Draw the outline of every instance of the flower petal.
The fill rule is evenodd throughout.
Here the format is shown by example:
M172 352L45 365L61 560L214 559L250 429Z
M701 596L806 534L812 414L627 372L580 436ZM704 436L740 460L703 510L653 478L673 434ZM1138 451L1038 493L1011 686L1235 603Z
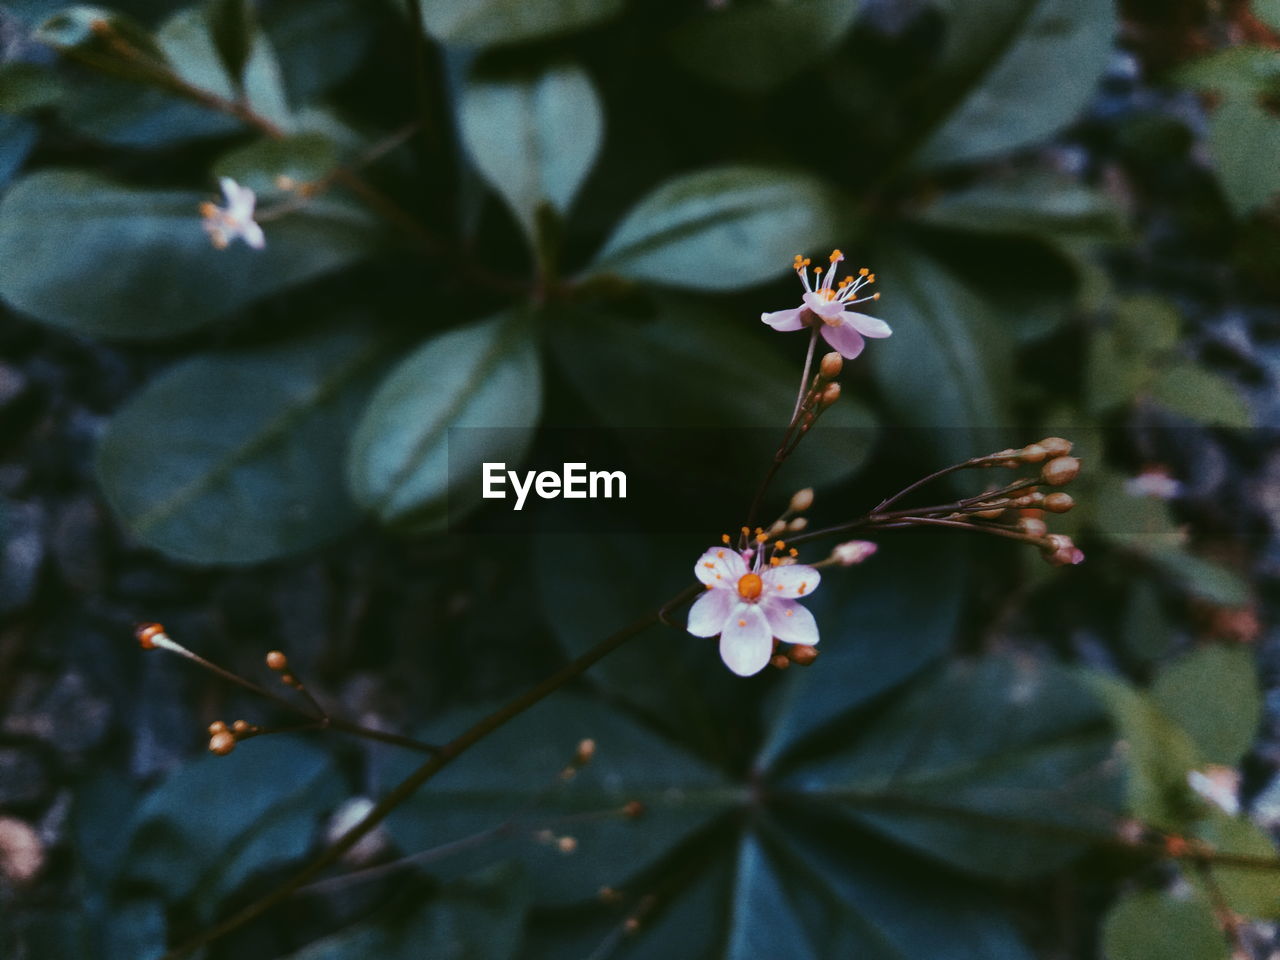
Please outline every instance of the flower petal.
M819 293L806 293L803 298L805 306L812 312L825 319L834 319L841 316L844 312L843 305L838 299L829 299Z
M262 250L265 246L265 236L261 227L255 222L251 220L241 229L241 234L247 245L256 250Z
M695 602L688 613L687 628L689 633L698 637L712 637L722 632L737 598L735 594L727 590L708 589Z
M845 322L864 337L875 338L888 338L893 332L888 324L879 318L853 311L844 311L842 315Z
M749 676L759 672L769 663L773 648L771 631L765 616L757 604L738 603L732 610L721 635L720 646L721 657L730 670L740 676Z
M810 595L819 585L821 577L819 571L811 566L800 564L792 564L768 568L762 572L763 596L782 598L795 598Z
M729 546L721 546L708 549L699 559L695 567L695 574L700 582L718 588L735 588L740 578L747 572L746 564L738 553Z
M802 306L792 309L761 314L761 320L777 331L792 331L804 328L803 318L806 308Z
M865 345L863 337L852 326L842 323L836 326L824 324L822 328L822 334L829 344L846 359L855 359L862 351Z
M817 625L812 613L797 601L775 597L761 599L760 606L764 611L773 636L784 642L794 644L817 645L820 640Z

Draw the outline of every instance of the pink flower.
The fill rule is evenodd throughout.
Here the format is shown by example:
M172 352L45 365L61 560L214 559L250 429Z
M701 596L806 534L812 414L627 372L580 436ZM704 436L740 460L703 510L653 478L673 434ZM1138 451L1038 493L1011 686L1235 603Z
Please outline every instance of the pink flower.
M820 322L822 335L830 345L846 359L855 359L865 347L864 337L885 338L891 335L891 328L881 319L845 309L850 305L879 299L879 294L857 298L857 294L876 279L865 267L860 270L857 277L848 276L833 286L837 266L845 258L840 250L834 250L829 259L830 267L826 277L822 278L822 268L815 268L815 278L812 286L808 273L809 259L796 255L794 267L805 289L801 306L793 309L761 314L762 321L778 331L794 331Z
M1050 534L1045 539L1045 544L1042 548L1043 555L1050 565L1055 566L1077 565L1085 561L1085 554L1077 547L1069 536L1057 534Z
M796 599L810 594L819 586L820 574L814 567L800 564L762 563L765 548L750 552L755 562L751 569L743 554L727 546L710 548L700 557L695 569L696 576L708 588L689 611L687 629L693 636L704 637L720 636L720 655L729 669L741 676L749 676L759 672L768 664L773 652L773 638L792 644L816 645L820 639L813 615Z
M226 202L226 207L220 207L209 201L200 205L204 228L216 249L225 249L237 238L243 239L248 246L259 251L265 247L265 237L260 225L255 221L256 193L250 188L241 186L235 180L222 176L219 180Z

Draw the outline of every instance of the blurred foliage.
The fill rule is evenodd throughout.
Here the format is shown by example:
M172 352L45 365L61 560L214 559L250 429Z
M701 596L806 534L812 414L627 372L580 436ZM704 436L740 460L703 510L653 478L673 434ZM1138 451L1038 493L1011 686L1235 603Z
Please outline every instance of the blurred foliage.
M1280 872L1175 857L1181 880L1154 871L1119 827L1128 821L1222 854L1274 858L1266 831L1196 792L1192 773L1241 766L1260 722L1259 675L1248 652L1210 642L1168 661L1182 634L1171 609L1246 607L1252 592L1231 558L1203 548L1175 504L1135 489L1130 477L1163 453L1124 442L1136 423L1192 434L1245 429L1261 419L1235 379L1189 336L1183 306L1159 289L1127 289L1106 266L1137 248L1129 196L1188 138L1160 117L1136 116L1115 137L1132 183L1073 161L1061 138L1080 126L1115 56L1120 16L1109 0L937 0L900 5L842 0L625 3L621 0L213 1L180 10L140 0L110 10L26 0L0 8L0 301L25 319L136 349L153 373L114 414L95 450L100 492L129 538L191 565L241 566L298 557L373 523L393 534L433 537L466 527L465 463L519 462L540 448L543 424L613 429L635 468L670 459L641 428L780 426L790 407L803 344L771 336L754 318L797 301L789 259L840 244L878 272L893 333L848 367L843 398L779 483L819 486L819 508L878 499L894 478L1054 432L1073 437L1089 467L1067 524L1090 552L1089 570L1055 593L1045 574L946 539L904 539L814 597L825 652L816 667L743 682L727 676L707 647L676 631L646 637L597 666L587 688L549 700L478 747L395 813L380 836L391 852L431 855L351 891L303 893L298 924L252 929L208 956L367 957L834 957L1022 960L1044 944L1005 894L1092 867L1120 892L1097 937L1109 960L1227 957L1221 915L1280 917ZM353 786L348 755L314 741L268 739L182 767L144 790L109 776L76 786L75 905L15 913L0 944L21 958L138 960L251 900L322 840L321 823ZM503 542L521 612L572 657L684 584L696 553L746 506L760 463L729 448L703 503L669 506L697 536L539 535L527 551ZM1184 58L1159 82L1203 95L1214 178L1196 208L1255 274L1277 247L1279 44L1275 34ZM973 612L1014 602L1110 607L1120 661L1084 668L983 635ZM221 175L255 189L267 247L213 250L198 213ZM449 737L484 708L472 702L428 721L427 739ZM370 755L379 791L407 772L402 757ZM599 755L573 778L557 777L584 737ZM519 649L521 629L493 599L505 650ZM1259 29L1280 32L1280 6L1257 0ZM453 427L490 427L471 448L449 437Z

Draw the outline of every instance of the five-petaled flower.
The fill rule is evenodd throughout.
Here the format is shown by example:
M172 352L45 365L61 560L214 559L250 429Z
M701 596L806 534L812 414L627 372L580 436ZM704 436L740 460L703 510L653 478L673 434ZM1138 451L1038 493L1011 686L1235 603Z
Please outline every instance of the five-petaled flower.
M891 329L883 320L845 308L852 305L878 299L879 293L858 298L857 294L876 279L867 268L862 268L856 277L848 276L835 285L836 266L845 258L840 250L834 250L829 259L830 267L824 279L821 268L815 268L815 279L811 285L808 270L810 259L796 255L794 267L805 288L801 307L762 314L761 320L778 331L795 331L819 322L826 341L846 359L855 359L865 347L864 337L885 338L891 335Z
M739 676L749 676L759 672L768 664L773 652L773 638L791 644L816 645L819 640L817 625L812 614L797 601L810 594L819 586L820 574L814 567L796 563L782 563L780 556L764 561L766 546L760 542L752 549L740 553L728 545L711 548L700 557L694 572L707 589L689 611L687 629L693 636L704 637L720 636L720 654L726 665Z
M226 207L220 207L211 202L202 203L200 207L204 229L209 234L213 246L220 250L229 246L235 239L240 238L251 248L261 250L265 245L265 236L260 226L254 219L256 200L255 192L251 189L240 185L230 177L220 177L219 181L226 201Z

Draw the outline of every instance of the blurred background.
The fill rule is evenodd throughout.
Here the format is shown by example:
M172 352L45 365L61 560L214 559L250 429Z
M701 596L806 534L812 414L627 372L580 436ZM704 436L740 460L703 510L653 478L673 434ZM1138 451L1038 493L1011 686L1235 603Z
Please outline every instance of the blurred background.
M895 330L845 367L842 398L777 480L769 507L812 484L815 525L848 520L920 475L968 457L1060 434L1086 462L1071 512L1052 520L1087 552L1086 564L1054 570L1030 547L961 534L894 532L865 565L829 572L812 604L823 634L817 663L734 678L708 642L656 627L458 762L312 885L203 952L218 958L836 958L1207 960L1279 956L1280 650L1271 623L1280 563L1280 279L1280 1L1266 0L876 0L211 0L193 6L126 0L111 9L14 0L0 4L0 955L13 960L149 960L276 887L420 761L413 752L332 732L256 737L222 758L208 753L211 722L287 725L297 717L173 656L137 648L134 624L161 620L175 641L286 696L262 658L277 648L334 717L441 740L686 586L699 551L741 523L765 463L733 429L779 431L789 415L807 338L774 334L755 318L799 303L793 255L823 259L834 245L878 275L875 309ZM652 492L650 518L504 531L456 481L488 461L543 464L565 444L562 427L585 432ZM254 191L266 246L214 246L206 227L226 176Z

